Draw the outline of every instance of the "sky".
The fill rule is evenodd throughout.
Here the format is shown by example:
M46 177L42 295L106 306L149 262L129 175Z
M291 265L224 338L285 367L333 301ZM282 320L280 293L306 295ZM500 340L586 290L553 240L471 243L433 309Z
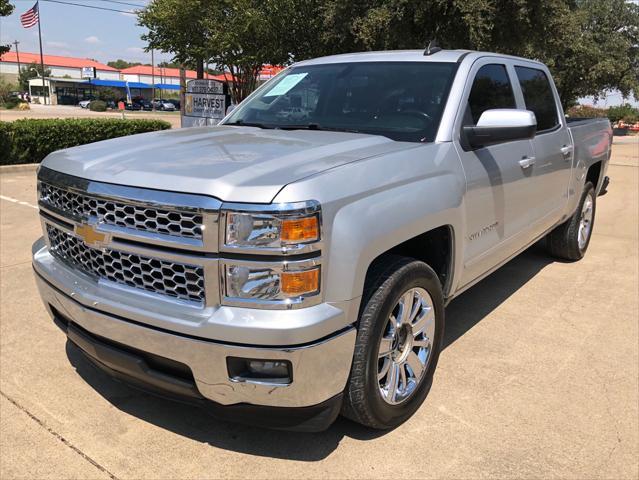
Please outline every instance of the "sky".
M144 52L145 43L139 38L146 30L136 25L137 20L135 15L117 12L99 10L55 3L40 0L40 8L43 48L44 54L91 58L103 63L120 58L129 61L151 63L151 54ZM19 51L24 52L39 53L37 25L27 30L22 27L19 16L34 6L35 0L9 0L16 7L12 15L0 18L0 44L7 44L19 40ZM131 5L126 5L118 2L143 6L149 0L119 0L115 1L95 0L63 0L72 3L129 11L136 9ZM155 63L172 59L170 54L155 52Z

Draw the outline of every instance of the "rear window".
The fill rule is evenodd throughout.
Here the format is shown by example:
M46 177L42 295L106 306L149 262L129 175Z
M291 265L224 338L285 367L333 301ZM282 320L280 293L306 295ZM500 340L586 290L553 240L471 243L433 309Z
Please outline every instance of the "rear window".
M534 112L537 120L537 131L541 131L553 129L560 124L557 112L557 107L549 80L544 71L537 69L525 67L515 67L516 72L522 91L525 103L527 109Z

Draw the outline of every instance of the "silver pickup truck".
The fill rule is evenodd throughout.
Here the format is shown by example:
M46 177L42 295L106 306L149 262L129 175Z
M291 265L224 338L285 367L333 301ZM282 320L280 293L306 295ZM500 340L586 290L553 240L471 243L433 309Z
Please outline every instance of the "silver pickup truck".
M51 153L38 171L39 206L44 236L33 246L33 263L38 289L49 313L73 343L100 369L139 388L198 405L219 416L269 427L312 431L327 428L340 413L371 428L387 429L401 424L419 408L430 389L441 348L446 303L534 243L545 238L550 255L573 262L584 256L592 233L597 195L605 192L612 137L609 121L602 119L567 122L548 68L535 61L490 53L437 50L344 54L297 63L258 89L217 126L158 132L90 144Z

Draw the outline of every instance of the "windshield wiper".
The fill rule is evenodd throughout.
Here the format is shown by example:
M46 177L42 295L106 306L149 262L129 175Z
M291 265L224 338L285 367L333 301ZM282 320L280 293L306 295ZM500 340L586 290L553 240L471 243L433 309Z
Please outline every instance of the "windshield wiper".
M237 121L230 123L226 123L222 125L240 126L255 127L265 129L270 129L275 128L272 126L257 122L245 122L242 120L237 120Z
M324 127L319 124L315 123L308 123L310 124L288 125L274 125L274 128L286 130L307 130L330 131L340 132L357 133L361 133L359 130L355 129L335 127Z

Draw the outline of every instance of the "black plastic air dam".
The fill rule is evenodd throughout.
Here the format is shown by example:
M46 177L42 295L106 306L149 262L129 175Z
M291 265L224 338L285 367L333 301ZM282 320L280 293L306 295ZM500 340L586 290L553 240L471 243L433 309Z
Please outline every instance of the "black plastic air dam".
M339 394L319 404L306 407L276 407L245 404L223 405L203 397L197 389L194 380L189 381L188 377L172 375L154 368L146 357L146 352L138 352L92 334L55 312L55 323L65 331L70 342L74 346L96 367L114 379L151 394L171 400L196 406L220 420L237 422L253 426L275 429L310 432L318 432L327 429L336 419L341 409L343 394Z

